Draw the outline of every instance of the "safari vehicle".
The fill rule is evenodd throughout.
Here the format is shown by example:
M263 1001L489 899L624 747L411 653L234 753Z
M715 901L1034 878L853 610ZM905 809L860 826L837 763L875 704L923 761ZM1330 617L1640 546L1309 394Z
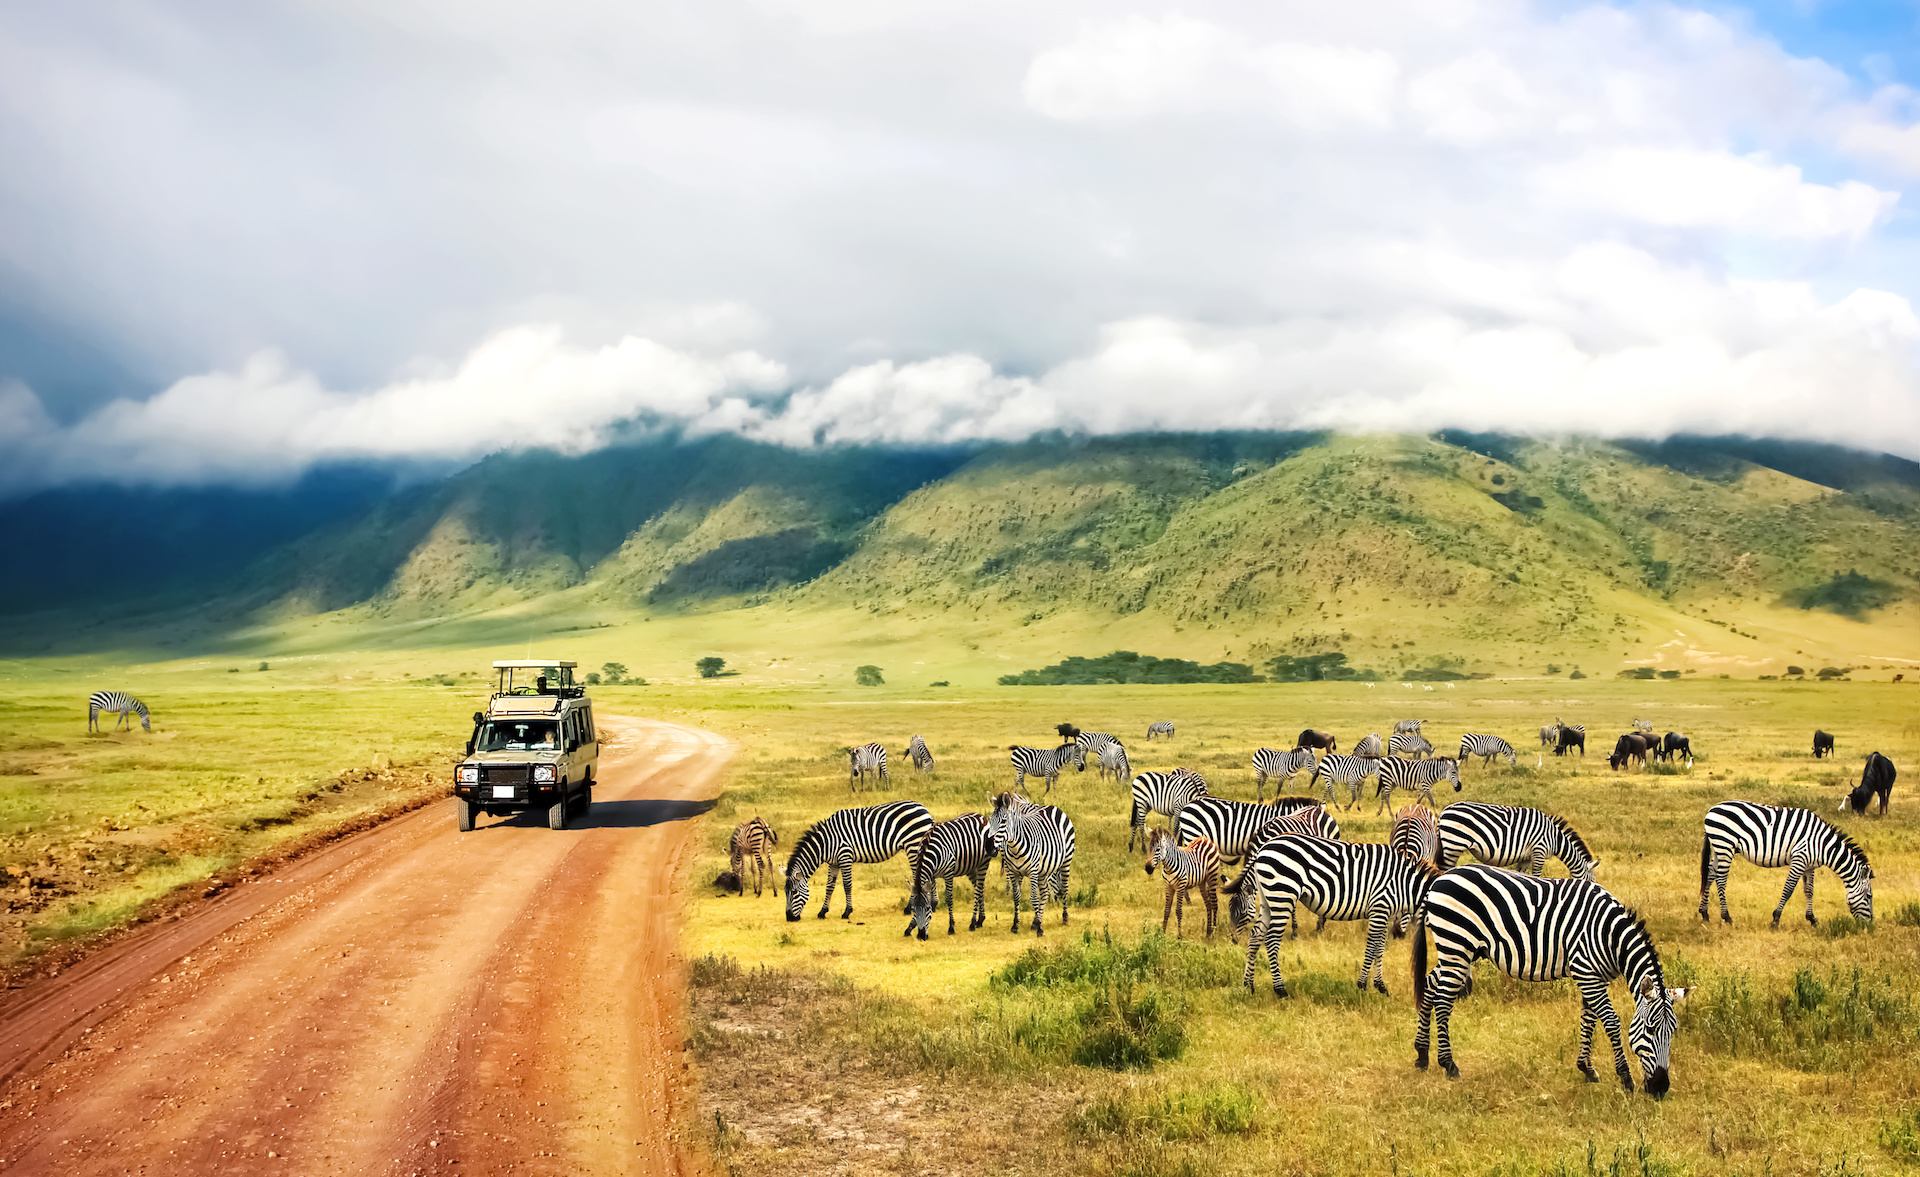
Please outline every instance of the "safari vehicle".
M544 810L550 829L565 829L570 819L588 812L597 765L599 745L590 701L574 677L576 662L540 659L494 661L497 684L484 712L476 712L465 758L456 769L454 789L460 831L472 831L478 812L498 816L525 810Z

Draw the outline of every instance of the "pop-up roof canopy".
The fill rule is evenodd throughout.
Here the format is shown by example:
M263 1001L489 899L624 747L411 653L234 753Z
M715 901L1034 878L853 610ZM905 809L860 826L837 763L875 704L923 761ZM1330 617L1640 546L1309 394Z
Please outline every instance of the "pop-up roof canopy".
M519 660L495 660L492 665L496 669L576 668L579 664L574 661L547 659L523 659Z

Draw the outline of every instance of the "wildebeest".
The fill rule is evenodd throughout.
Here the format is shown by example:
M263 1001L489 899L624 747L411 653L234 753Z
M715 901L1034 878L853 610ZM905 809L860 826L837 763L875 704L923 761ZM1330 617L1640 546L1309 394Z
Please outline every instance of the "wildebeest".
M1327 732L1310 729L1302 730L1295 746L1320 750L1328 752L1337 752L1337 740L1333 735Z
M1556 756L1563 756L1570 748L1578 747L1581 755L1584 759L1585 730L1583 726L1573 726L1561 725L1558 729L1558 737L1555 749Z
M1860 782L1841 803L1841 810L1851 809L1857 814L1866 815L1869 800L1877 795L1879 815L1885 816L1897 771L1889 758L1876 751L1867 755Z
M1676 753L1684 756L1688 767L1692 766L1693 760L1689 738L1674 732L1668 732L1662 741L1654 745L1651 750L1655 759L1671 763Z
M1644 770L1646 766L1650 738L1643 733L1634 732L1621 735L1617 740L1615 749L1608 759L1609 766L1616 771L1624 767L1631 761L1637 761Z
M1830 734L1820 730L1816 730L1813 736L1813 756L1817 759L1834 752L1834 737Z

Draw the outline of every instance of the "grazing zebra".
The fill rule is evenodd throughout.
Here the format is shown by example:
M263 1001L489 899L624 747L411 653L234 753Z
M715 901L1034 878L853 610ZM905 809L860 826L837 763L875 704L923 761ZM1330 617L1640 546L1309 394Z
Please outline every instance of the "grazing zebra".
M1009 745L1010 761L1016 773L1014 788L1019 790L1028 776L1046 779L1046 792L1050 793L1062 768L1073 759L1078 745L1068 743L1055 748L1038 748Z
M993 814L989 821L989 835L997 847L1008 877L1013 909L1012 932L1019 932L1020 881L1024 878L1030 885L1033 932L1043 936L1042 916L1048 895L1058 899L1063 926L1068 922L1068 888L1075 843L1074 827L1070 819L1055 806L1035 804L1018 794L1009 792L995 797Z
M1377 733L1369 733L1358 741L1352 748L1351 755L1365 757L1378 757L1384 755L1384 746L1381 736Z
M1542 726L1539 730L1539 738L1542 748L1554 748L1559 740L1560 725L1556 724Z
M1124 746L1117 740L1110 743L1100 751L1098 773L1103 780L1110 776L1116 784L1124 780L1130 780L1132 776L1130 762Z
M1822 864L1833 870L1845 884L1849 912L1857 919L1872 920L1872 869L1864 852L1855 842L1812 811L1735 800L1717 804L1707 811L1701 861L1700 918L1708 920L1709 882L1717 886L1722 921L1732 924L1726 901L1726 883L1733 856L1738 852L1756 865L1769 868L1789 867L1788 880L1772 919L1775 928L1796 887L1804 880L1807 922L1818 926L1813 911L1813 873Z
M1173 738L1175 734L1175 724L1171 721L1159 721L1148 726L1146 733L1146 740L1151 741L1156 735L1163 736L1169 739Z
M825 919L836 877L843 881L846 906L841 918L851 918L851 866L856 863L881 863L900 853L911 852L930 831L934 821L920 802L901 800L869 807L841 809L802 834L795 845L785 870L788 890L786 917L789 922L798 922L808 901L811 874L823 863L829 868L818 918Z
M1281 810L1275 805L1207 796L1195 798L1185 806L1173 823L1178 842L1183 845L1194 837L1207 837L1219 850L1225 860L1236 861L1246 856L1258 831L1277 817L1293 810ZM1296 808L1319 808L1306 798L1291 799L1307 803Z
M1255 776L1257 798L1264 800L1264 784L1270 777L1276 781L1276 795L1283 793L1293 776L1302 769L1311 770L1316 762L1312 749L1301 748L1285 751L1269 748L1260 748L1253 753L1252 766Z
M1388 754L1393 756L1408 755L1415 757L1431 756L1435 750L1433 745L1417 732L1399 733L1392 736L1388 745Z
M1638 915L1590 880L1536 878L1475 863L1445 873L1433 882L1413 926L1413 974L1420 1019L1414 1043L1417 1068L1427 1068L1430 1023L1437 1023L1438 1062L1450 1079L1459 1077L1450 1045L1449 1024L1454 1001L1470 987L1472 961L1483 957L1515 979L1546 981L1572 977L1581 993L1582 1007L1578 1069L1592 1083L1600 1080L1591 1062L1594 1023L1603 1024L1612 1045L1617 1076L1629 1092L1633 1081L1607 986L1614 978L1625 977L1635 996L1635 1010L1627 1030L1627 1043L1640 1061L1645 1092L1660 1097L1669 1089L1669 1045L1676 1026L1673 1004L1686 991L1666 989L1657 950ZM1437 960L1429 973L1426 931L1431 930Z
M1394 789L1418 791L1428 808L1434 808L1433 785L1449 780L1457 793L1463 788L1457 759L1443 757L1427 760L1416 760L1387 756L1377 762L1377 794L1381 800L1376 815L1389 809Z
M1074 745L1073 761L1078 771L1084 771L1089 756L1094 757L1097 765L1099 756L1108 746L1119 744L1118 739L1109 733L1099 732L1079 732L1071 737Z
M847 749L850 759L850 791L857 793L869 773L877 774L877 782L890 787L890 779L887 767L887 752L880 743L870 743Z
M1147 771L1133 778L1131 784L1130 834L1128 851L1133 852L1137 840L1144 845L1146 820L1150 813L1158 812L1176 822L1183 808L1195 799L1208 794L1206 782L1198 773L1184 768L1177 768L1171 772Z
M1252 857L1248 870L1231 887L1251 909L1246 970L1242 980L1251 994L1261 947L1266 949L1274 993L1280 998L1288 995L1279 964L1279 947L1290 927L1296 902L1328 920L1367 920L1367 944L1356 986L1363 990L1371 983L1380 993L1387 993L1383 960L1388 929L1418 912L1437 872L1431 864L1420 862L1385 844L1352 843L1288 834L1274 839ZM1250 887L1258 894L1245 896Z
M1409 733L1420 734L1424 720L1409 720L1397 721L1392 730L1394 735Z
M910 737L907 750L908 757L917 772L931 772L935 763L935 759L921 736L916 734Z
M986 922L984 899L987 870L996 853L986 820L979 813L966 813L934 826L913 856L912 882L908 910L910 921L903 935L917 934L920 941L928 939L927 924L940 903L935 890L945 880L945 901L949 915L949 935L955 935L953 892L955 879L964 876L972 883L974 908L968 931L978 930Z
M1196 837L1179 846L1166 830L1155 827L1148 834L1149 860L1144 870L1150 877L1158 866L1164 869L1165 884L1165 909L1163 913L1163 935L1170 916L1175 921L1177 938L1183 938L1183 912L1189 890L1197 889L1206 909L1206 938L1210 940L1217 921L1221 866L1219 849L1206 837Z
M1377 771L1380 759L1328 752L1315 766L1307 790L1310 795L1320 778L1325 777L1325 801L1331 803L1334 799L1334 788L1336 784L1346 785L1351 797L1345 808L1351 809L1361 796L1361 782Z
M1516 754L1514 748L1502 738L1492 735L1470 733L1462 736L1458 758L1463 764L1472 756L1482 757L1483 767L1487 767L1495 756L1504 756L1511 767L1516 767Z
M151 731L150 713L143 701L123 692L102 690L90 695L88 701L89 716L88 731L98 731L98 716L104 712L118 713L118 719L113 730L119 730L123 724L130 730L132 715L138 714L143 730Z
M762 896L765 877L775 870L771 848L778 844L776 832L758 815L733 829L729 843L730 871L744 883L743 869L750 860L756 873L756 897ZM779 894L777 881L774 886L775 896Z
M1564 818L1535 808L1460 801L1438 815L1439 853L1436 864L1441 870L1451 870L1466 851L1482 862L1541 875L1548 859L1558 857L1573 877L1591 882L1598 863L1582 837Z

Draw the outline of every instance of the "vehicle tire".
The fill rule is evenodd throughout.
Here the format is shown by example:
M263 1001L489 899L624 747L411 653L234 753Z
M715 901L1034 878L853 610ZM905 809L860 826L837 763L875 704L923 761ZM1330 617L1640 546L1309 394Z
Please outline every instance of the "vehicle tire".
M458 828L461 832L470 832L475 828L476 814L476 806L470 801L464 798L455 797Z
M590 779L582 784L584 785L575 796L576 815L583 818L589 814L592 803L592 783Z
M564 830L567 826L569 799L563 792L549 807L547 813L549 828L553 830Z

